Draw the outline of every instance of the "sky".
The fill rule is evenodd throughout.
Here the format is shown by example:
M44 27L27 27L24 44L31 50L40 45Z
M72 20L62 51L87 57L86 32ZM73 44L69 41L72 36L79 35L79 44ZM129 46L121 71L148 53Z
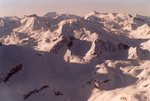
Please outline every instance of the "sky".
M103 13L124 13L139 14L143 15L150 16L150 0L0 0L0 16L21 16L27 15L35 13L33 14L41 15L41 16L49 12L53 12L55 11L59 13L68 13L80 15L85 15L93 11L97 11Z

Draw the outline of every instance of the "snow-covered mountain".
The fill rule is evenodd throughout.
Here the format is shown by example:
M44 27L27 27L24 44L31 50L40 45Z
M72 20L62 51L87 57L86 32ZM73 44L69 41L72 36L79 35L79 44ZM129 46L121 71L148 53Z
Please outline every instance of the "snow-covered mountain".
M58 14L55 12L50 12L43 16L39 16L35 14L31 15L27 15L21 18L15 17L4 17L0 18L0 101L76 101L150 101L150 35L150 17L138 15L113 13L100 13L95 11L83 17L69 14Z

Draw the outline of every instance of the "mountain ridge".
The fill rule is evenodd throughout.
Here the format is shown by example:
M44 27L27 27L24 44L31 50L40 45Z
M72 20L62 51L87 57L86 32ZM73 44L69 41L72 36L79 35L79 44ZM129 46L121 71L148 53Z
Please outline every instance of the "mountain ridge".
M0 18L0 65L1 69L0 74L0 98L3 101L25 101L23 100L32 101L47 101L51 100L54 101L98 101L102 100L109 101L149 101L150 75L149 69L150 63L150 18L139 15L112 13L100 13L95 11L85 16L79 16L71 14L59 14L55 12L49 12L43 16L39 16L35 14L31 15L27 15L21 18L15 17L8 17ZM7 82L3 81L7 78ZM18 66L21 66L18 71Z

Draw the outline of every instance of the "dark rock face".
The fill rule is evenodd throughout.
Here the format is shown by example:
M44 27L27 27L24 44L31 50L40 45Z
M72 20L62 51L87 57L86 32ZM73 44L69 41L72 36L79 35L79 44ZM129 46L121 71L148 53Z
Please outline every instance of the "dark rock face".
M119 44L118 45L118 49L123 50L128 50L129 48L129 46L125 44L121 43Z
M1 47L3 45L1 41L0 44Z
M19 72L22 68L22 64L20 64L16 66L10 70L11 71L7 73L6 77L4 77L3 82L5 82L9 81L10 78L15 74Z

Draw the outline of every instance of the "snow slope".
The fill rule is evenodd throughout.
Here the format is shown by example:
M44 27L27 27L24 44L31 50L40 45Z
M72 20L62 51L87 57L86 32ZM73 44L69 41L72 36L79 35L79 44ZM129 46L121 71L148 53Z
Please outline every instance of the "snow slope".
M106 13L92 12L84 17L68 14L58 14L55 12L50 12L43 16L34 15L27 15L21 18L15 17L6 17L0 18L0 101L72 101L146 101L150 101L150 29L150 18L145 16L137 15L112 13Z

